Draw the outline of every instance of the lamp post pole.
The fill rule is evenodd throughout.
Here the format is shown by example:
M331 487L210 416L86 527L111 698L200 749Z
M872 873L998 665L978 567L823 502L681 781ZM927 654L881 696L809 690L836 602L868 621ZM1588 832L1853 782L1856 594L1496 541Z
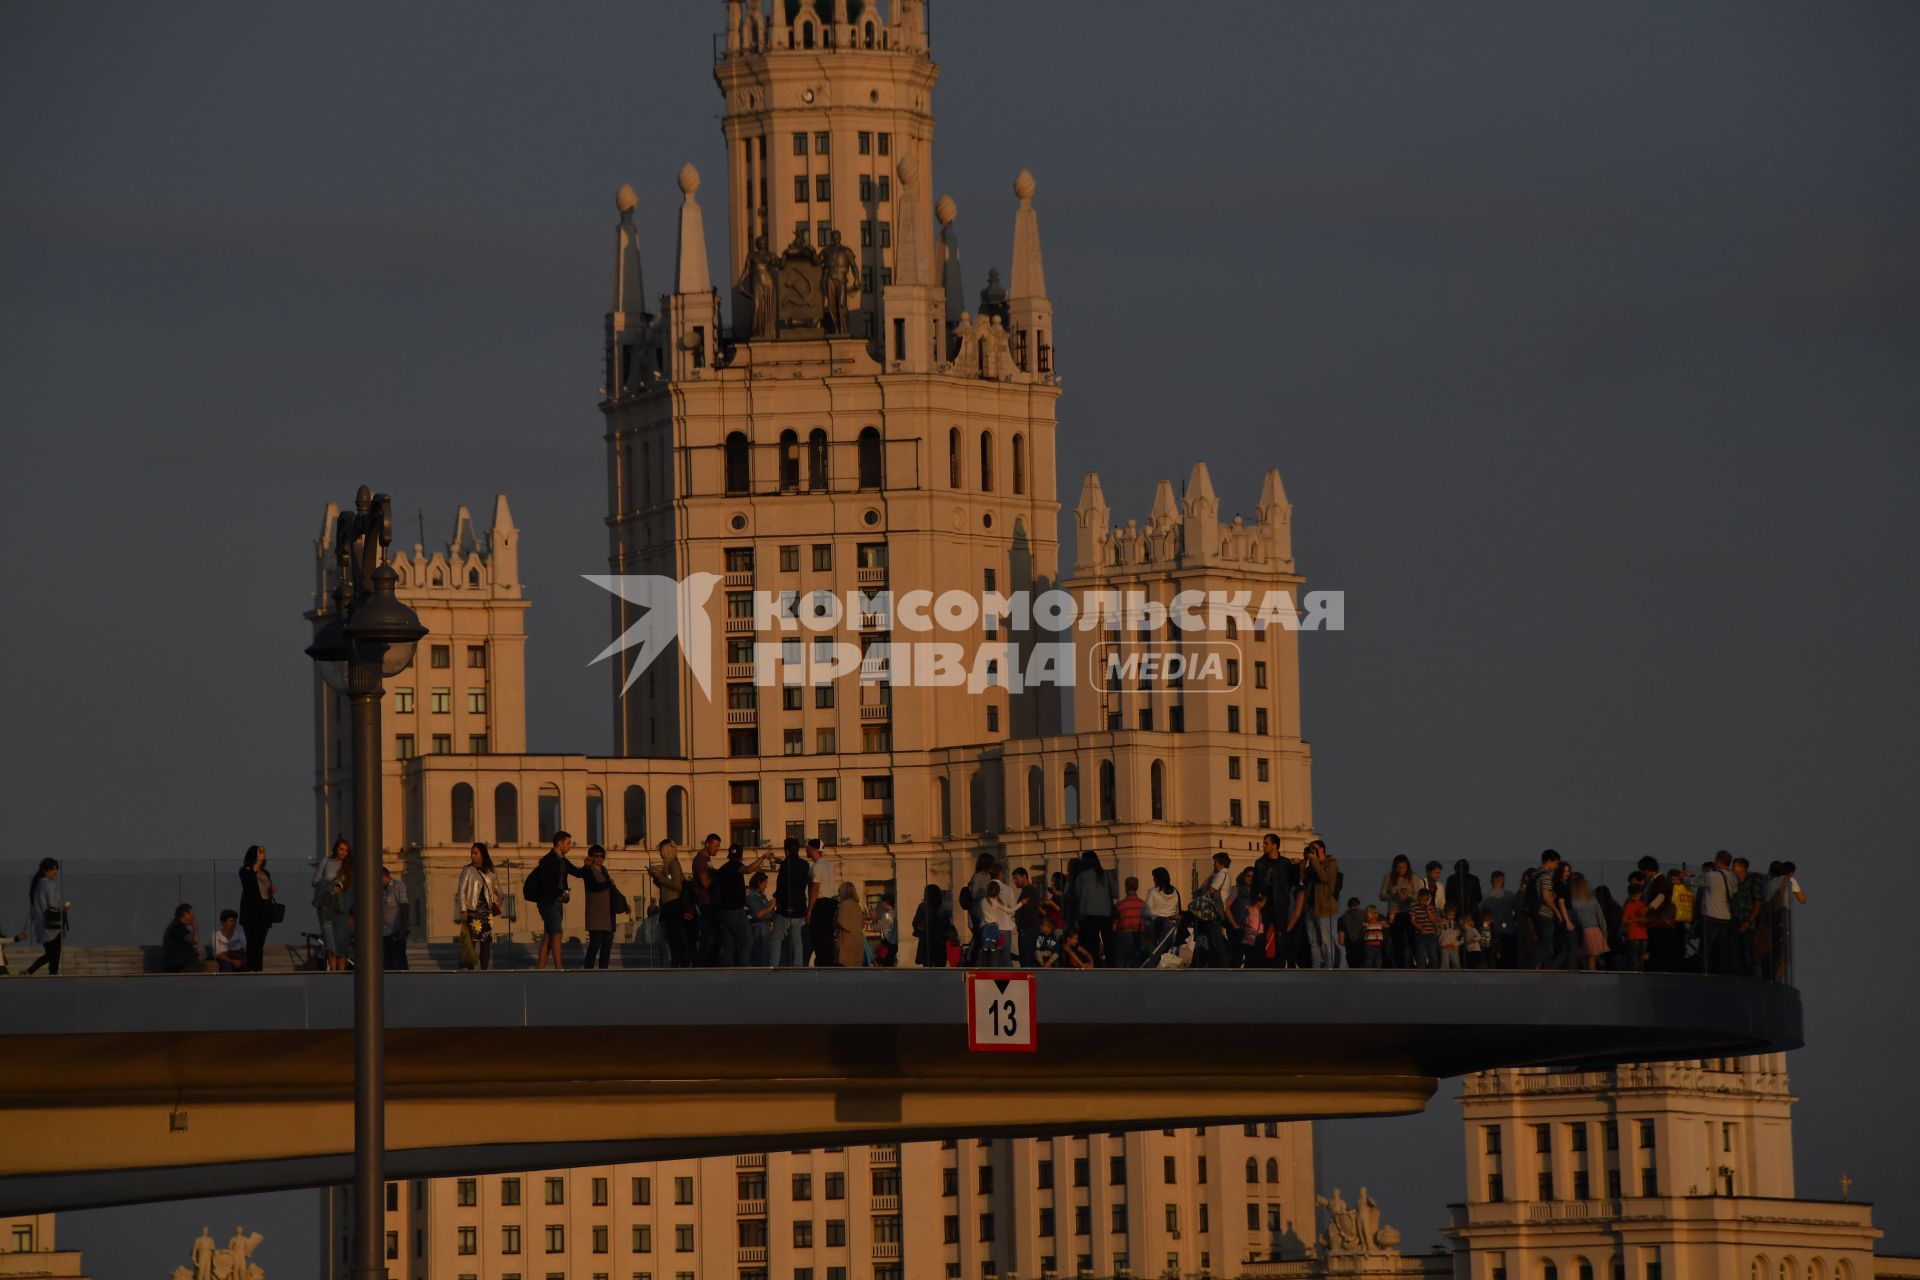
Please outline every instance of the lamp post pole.
M355 1156L353 1280L387 1280L384 1244L384 999L382 933L382 788L380 742L381 702L384 692L380 655L355 657L348 669L353 765L354 842L359 870L354 884L356 925L354 947L355 1094L354 1099Z
M398 575L384 557L391 538L390 500L361 486L352 512L342 512L335 529L337 568L334 606L307 649L328 685L349 699L353 779L353 846L358 856L354 887L354 1224L351 1274L354 1280L388 1280L385 1266L383 900L382 871L384 856L382 812L381 709L385 678L405 670L427 629L396 594Z

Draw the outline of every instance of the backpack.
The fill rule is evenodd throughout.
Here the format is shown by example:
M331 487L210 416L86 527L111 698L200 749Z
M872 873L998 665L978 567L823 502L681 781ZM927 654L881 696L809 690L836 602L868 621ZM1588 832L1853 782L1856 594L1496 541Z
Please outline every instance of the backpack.
M975 897L969 880L968 884L962 886L958 895L959 906L966 911L971 912L974 906Z
M527 901L538 904L546 901L547 891L547 877L544 871L545 861L544 856L526 875L523 881L522 896Z

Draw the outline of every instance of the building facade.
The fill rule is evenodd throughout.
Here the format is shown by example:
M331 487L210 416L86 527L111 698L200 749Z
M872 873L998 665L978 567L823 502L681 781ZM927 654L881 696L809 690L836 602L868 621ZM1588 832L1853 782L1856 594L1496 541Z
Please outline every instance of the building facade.
M680 635L677 652L635 671L633 649L611 661L613 756L525 752L524 595L505 497L485 538L463 512L447 548L397 556L401 593L431 630L412 668L387 682L385 843L403 865L430 940L453 936L452 885L474 839L488 842L511 887L557 828L608 848L610 869L644 905L649 848L715 834L751 847L819 837L870 900L891 885L910 910L929 883L953 890L981 853L1047 871L1090 848L1144 882L1158 864L1189 885L1216 849L1249 852L1269 829L1294 853L1312 837L1310 753L1301 733L1295 616L1218 617L1184 631L1163 615L1180 592L1297 599L1290 505L1276 470L1243 495L1247 514L1229 515L1204 463L1195 464L1180 495L1163 479L1146 520L1114 522L1096 475L1081 482L1070 567L1061 563L1055 443L1060 385L1032 174L1014 180L1014 255L1005 285L995 271L970 311L953 198L934 199L933 64L919 0L791 5L734 0L714 52L727 154L725 280L713 280L697 171L681 169L671 291L647 297L632 187L620 190L601 390L610 574L712 583L712 626ZM317 846L348 823L344 700L315 680ZM1054 637L1004 599L1060 591L1101 626ZM951 592L981 605L919 637L914 607ZM318 547L313 619L324 618L335 575L330 519ZM1062 663L1073 690L1024 678L1057 638L1074 641ZM1166 655L1215 659L1211 681L1167 676ZM644 608L613 593L609 631L619 642ZM754 609L756 591L792 603L777 621ZM971 678L944 684L925 678L942 662ZM788 684L755 679L774 654ZM835 644L858 656L850 669L822 657Z
M393 1183L388 1190L387 1250L395 1280L709 1280L947 1280L978 1277L1234 1275L1249 1261L1301 1257L1313 1231L1311 1126L1267 1123L1069 1137L863 1146ZM344 1191L323 1192L327 1277L347 1276L348 1212Z
M0 1278L15 1280L46 1277L50 1280L86 1280L80 1252L73 1250L62 1251L57 1246L55 1230L55 1214L43 1213L33 1215L0 1217Z
M1792 1157L1791 1106L1784 1054L1629 1065L1602 1071L1503 1070L1470 1076L1462 1093L1468 1201L1452 1207L1448 1236L1454 1245L1457 1280L1853 1280L1920 1273L1915 1259L1877 1259L1870 1204L1796 1198Z

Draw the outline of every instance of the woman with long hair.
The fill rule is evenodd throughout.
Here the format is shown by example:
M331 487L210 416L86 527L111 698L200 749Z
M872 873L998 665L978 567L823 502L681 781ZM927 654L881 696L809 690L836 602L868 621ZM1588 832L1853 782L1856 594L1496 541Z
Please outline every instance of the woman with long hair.
M1552 966L1571 970L1580 967L1578 962L1583 952L1580 930L1570 909L1571 898L1575 877L1570 863L1562 859L1553 872L1553 904L1556 910L1555 926L1558 932L1556 956L1558 963Z
M842 967L862 967L865 963L865 914L860 903L857 889L853 882L845 881L840 887L834 919L836 927L835 951L837 964Z
M1120 896L1114 872L1103 867L1096 851L1087 849L1081 855L1073 883L1074 914L1082 944L1092 956L1096 966L1109 967L1113 964L1112 918L1115 904Z
M1146 933L1146 945L1149 952L1153 951L1168 934L1174 930L1184 909L1180 893L1172 882L1170 871L1163 865L1152 869L1150 873L1152 884L1145 897Z
M50 976L58 976L65 925L65 904L61 897L58 879L60 863L52 857L43 857L29 882L29 926L15 937L15 941L25 940L31 935L33 943L43 948L42 954L25 972L29 976L45 967Z
M336 839L328 856L317 865L313 876L314 904L327 951L327 966L329 971L345 972L349 967L350 943L350 915L352 908L352 853L350 843L343 836Z
M1413 933L1411 913L1419 888L1419 882L1412 869L1410 859L1404 854L1395 857L1380 887L1380 897L1388 913L1389 923L1387 943L1388 961L1391 967L1400 968L1413 967Z
M1593 971L1599 968L1600 957L1609 951L1604 914L1601 905L1584 875L1573 874L1568 881L1568 897L1565 904L1576 930L1585 970Z
M245 942L244 972L262 972L264 965L264 953L268 930L274 922L275 907L273 882L265 867L266 851L263 846L253 845L246 850L239 873L241 888L239 919Z
M490 969L493 938L491 919L501 911L502 899L498 880L486 843L475 842L471 845L469 865L463 867L455 889L460 927L473 944L476 967L480 970Z

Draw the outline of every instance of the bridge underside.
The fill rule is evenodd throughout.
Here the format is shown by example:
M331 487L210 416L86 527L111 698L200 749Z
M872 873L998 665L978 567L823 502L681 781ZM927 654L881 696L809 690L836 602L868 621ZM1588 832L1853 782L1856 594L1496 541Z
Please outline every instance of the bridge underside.
M390 975L387 991L388 1169L394 1178L853 1143L1418 1112L1444 1077L1489 1067L1748 1054L1799 1046L1799 996L1783 986L1687 976L1490 973L1041 973L1036 994L1037 1053L968 1054L962 977L953 971L792 970ZM353 1058L350 978L322 975L79 979L0 985L0 1213L316 1185L350 1176Z

